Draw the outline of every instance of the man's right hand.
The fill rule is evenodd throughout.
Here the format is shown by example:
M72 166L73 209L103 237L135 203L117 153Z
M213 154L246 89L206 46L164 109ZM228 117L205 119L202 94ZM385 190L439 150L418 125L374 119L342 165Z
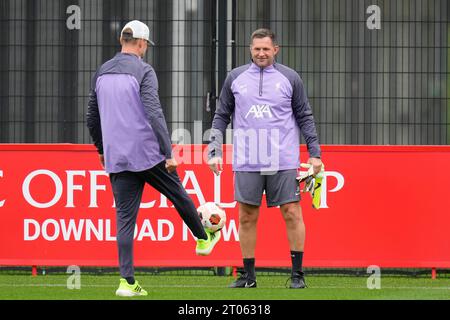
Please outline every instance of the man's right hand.
M171 173L175 171L178 165L177 161L173 158L169 159L166 159L166 163L165 166L168 172Z
M220 174L223 170L223 165L222 167L223 161L221 157L213 157L215 158L211 158L208 162L208 164L210 168L216 175L220 175Z

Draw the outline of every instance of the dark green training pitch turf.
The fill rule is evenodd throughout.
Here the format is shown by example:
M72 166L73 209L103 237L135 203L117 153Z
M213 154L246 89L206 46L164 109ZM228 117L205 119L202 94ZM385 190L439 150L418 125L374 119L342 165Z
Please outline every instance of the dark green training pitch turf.
M80 289L68 289L67 284L70 275L39 275L35 277L28 275L20 275L0 274L0 300L33 299L58 300L75 299L90 300L123 299L185 300L260 300L335 299L367 300L378 299L389 300L418 299L422 300L433 299L450 299L450 278L432 279L424 277L381 277L381 288L369 290L367 286L367 278L354 276L307 276L308 289L298 290L289 289L285 287L287 276L274 275L270 276L258 276L258 289L231 289L226 287L234 280L229 276L225 277L213 276L185 276L139 275L135 278L150 294L146 297L120 298L115 296L115 291L118 286L119 280L118 275L80 275Z

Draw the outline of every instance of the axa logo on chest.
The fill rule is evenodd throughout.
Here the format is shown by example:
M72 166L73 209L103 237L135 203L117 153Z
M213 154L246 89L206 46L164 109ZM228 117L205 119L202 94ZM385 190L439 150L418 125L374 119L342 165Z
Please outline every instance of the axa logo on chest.
M245 117L246 119L250 116L251 116L256 119L268 117L266 118L272 118L271 106L267 105L252 105Z

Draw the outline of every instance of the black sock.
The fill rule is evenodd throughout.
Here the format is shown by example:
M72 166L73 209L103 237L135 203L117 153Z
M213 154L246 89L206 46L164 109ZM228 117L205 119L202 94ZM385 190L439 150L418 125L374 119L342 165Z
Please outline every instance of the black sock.
M133 276L131 277L127 277L125 278L128 284L133 285L135 282L135 280Z
M251 279L256 279L255 270L255 258L245 258L243 260L244 266L244 270L248 273L248 277Z
M302 272L302 268L303 252L299 251L291 251L292 270L292 273L298 272Z

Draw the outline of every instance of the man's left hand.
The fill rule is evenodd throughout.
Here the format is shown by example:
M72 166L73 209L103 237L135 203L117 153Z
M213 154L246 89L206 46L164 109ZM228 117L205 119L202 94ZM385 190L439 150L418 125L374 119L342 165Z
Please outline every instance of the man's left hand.
M315 176L316 175L320 173L322 168L322 162L320 158L309 158L307 162L313 166L313 170Z

